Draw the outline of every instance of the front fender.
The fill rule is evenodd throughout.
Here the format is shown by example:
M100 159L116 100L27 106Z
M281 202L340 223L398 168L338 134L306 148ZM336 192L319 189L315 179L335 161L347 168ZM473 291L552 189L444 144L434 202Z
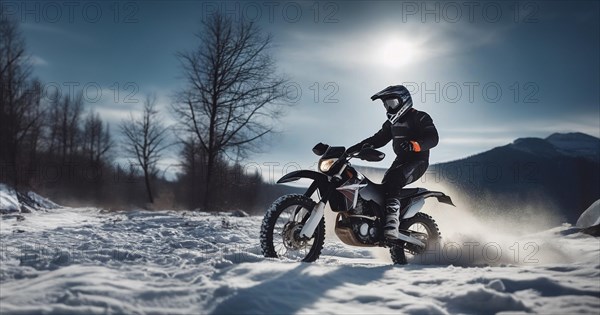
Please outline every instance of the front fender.
M291 172L281 177L277 182L278 184L291 182L296 181L302 178L312 179L313 181L305 195L311 196L318 187L322 195L326 190L327 186L329 182L328 176L324 174L318 172L307 170L300 170L298 171Z

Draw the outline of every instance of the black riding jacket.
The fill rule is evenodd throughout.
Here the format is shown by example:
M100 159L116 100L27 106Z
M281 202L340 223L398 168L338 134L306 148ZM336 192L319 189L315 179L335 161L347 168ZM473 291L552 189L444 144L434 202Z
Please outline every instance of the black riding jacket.
M401 117L397 122L393 124L387 119L382 127L377 133L361 142L361 145L368 144L372 145L376 148L383 147L393 139L393 147L397 157L395 163L402 163L420 160L429 161L429 150L437 145L439 140L439 136L432 119L427 113L419 111L413 108ZM409 141L413 143L413 147L415 151L409 152L402 150L400 144L405 141Z

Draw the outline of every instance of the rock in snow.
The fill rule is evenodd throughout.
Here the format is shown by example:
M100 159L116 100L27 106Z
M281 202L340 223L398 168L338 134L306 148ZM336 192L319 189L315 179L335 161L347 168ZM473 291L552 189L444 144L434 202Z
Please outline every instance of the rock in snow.
M231 215L235 217L249 217L249 215L246 211L239 209L238 209L231 212Z
M506 289L504 283L499 279L495 279L491 281L486 285L486 286L499 292L504 292Z

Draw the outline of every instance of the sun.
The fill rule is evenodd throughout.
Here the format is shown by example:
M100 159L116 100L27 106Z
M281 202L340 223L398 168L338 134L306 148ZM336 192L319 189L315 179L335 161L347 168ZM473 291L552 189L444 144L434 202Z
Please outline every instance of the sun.
M416 63L423 52L417 43L399 35L391 35L385 37L379 41L377 45L375 45L375 61L379 64L392 68L399 68L408 66Z

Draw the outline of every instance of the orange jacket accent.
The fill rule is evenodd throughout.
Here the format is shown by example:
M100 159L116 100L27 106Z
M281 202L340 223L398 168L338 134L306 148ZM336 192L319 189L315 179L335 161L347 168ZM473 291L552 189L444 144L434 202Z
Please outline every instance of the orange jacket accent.
M412 143L414 151L416 152L420 152L421 150L419 143L415 141L409 141Z

